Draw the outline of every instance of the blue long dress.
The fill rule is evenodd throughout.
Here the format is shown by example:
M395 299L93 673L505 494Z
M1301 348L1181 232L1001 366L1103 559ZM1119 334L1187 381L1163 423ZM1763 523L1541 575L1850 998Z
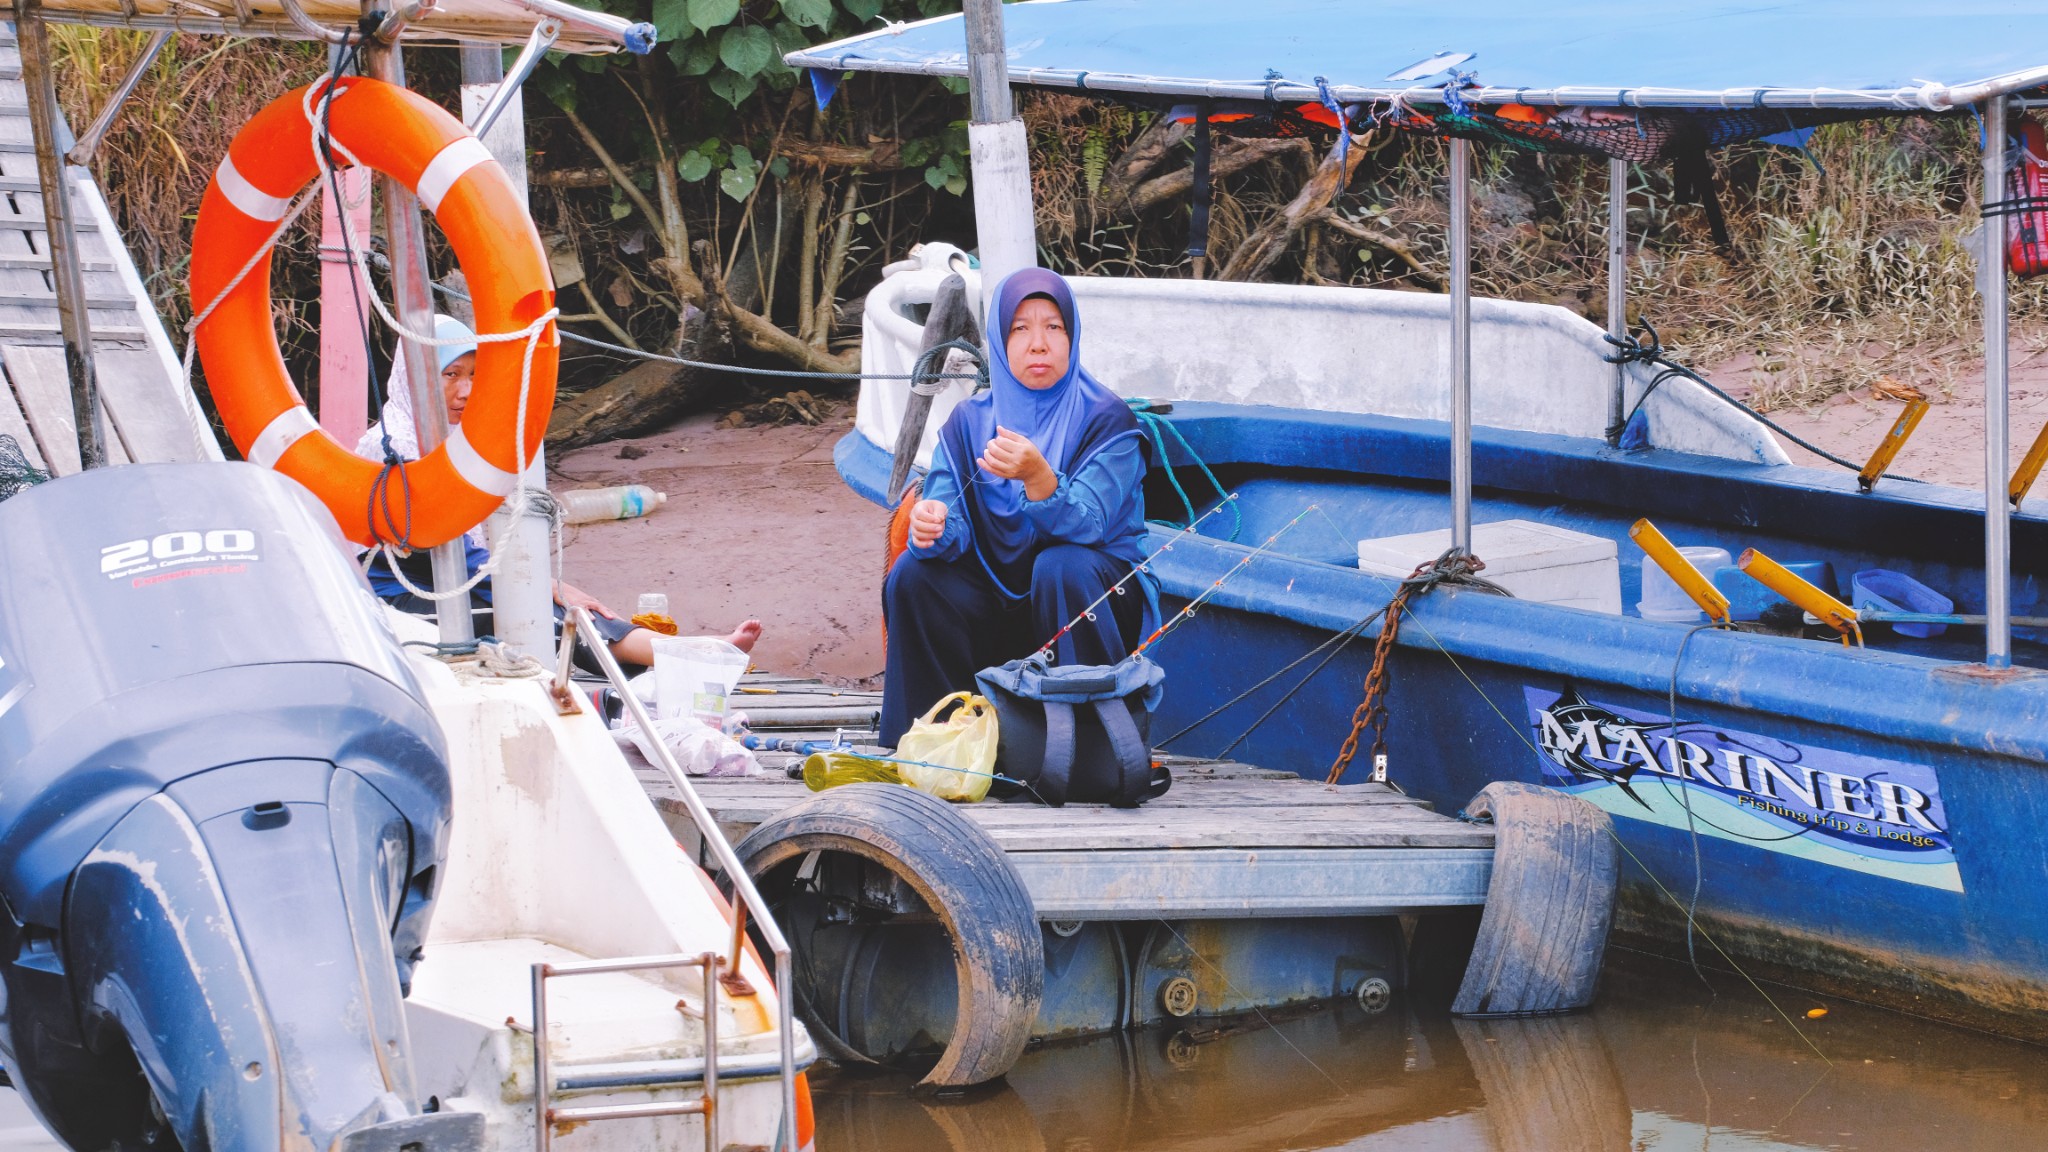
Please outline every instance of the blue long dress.
M948 505L945 528L931 546L910 548L893 566L884 585L883 604L888 637L880 742L892 748L914 720L950 692L972 689L975 672L1036 651L1144 558L1143 484L1149 453L1137 420L1123 401L1080 368L1078 316L1067 283L1054 273L1030 268L1007 278L997 292L995 334L1007 333L1017 307L1033 295L1049 297L1064 316L1072 345L1068 374L1045 390L1028 389L1011 373L1001 339L992 341L991 388L957 405L943 428L921 496ZM1141 642L1157 594L1143 573L1060 639L1053 652L1061 664L1113 664ZM998 425L1031 438L1057 474L1056 488L1045 500L1028 500L1019 481L995 478L974 463Z

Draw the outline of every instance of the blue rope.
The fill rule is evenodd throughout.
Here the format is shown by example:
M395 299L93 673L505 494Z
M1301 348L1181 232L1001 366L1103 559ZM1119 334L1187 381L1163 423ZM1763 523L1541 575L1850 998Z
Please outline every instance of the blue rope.
M1344 109L1337 101L1326 77L1317 75L1314 81L1318 91L1319 102L1336 118L1339 134L1336 152L1340 173L1344 170L1351 141L1349 126L1350 120Z
M1184 528L1193 524L1197 517L1193 502L1179 480L1165 440L1166 434L1170 434L1186 456L1196 465L1220 498L1227 498L1228 493L1208 465L1195 451L1173 423L1154 411L1150 399L1131 398L1127 402L1145 430L1151 435L1167 478L1182 503L1188 519L1187 525L1164 521L1175 528ZM1231 508L1234 523L1227 540L1237 542L1242 530L1242 511L1234 502Z
M1443 88L1443 97L1445 105L1452 114L1461 117L1469 117L1472 113L1470 102L1465 99L1463 94L1464 88L1477 86L1474 72L1452 68L1449 72L1450 78Z

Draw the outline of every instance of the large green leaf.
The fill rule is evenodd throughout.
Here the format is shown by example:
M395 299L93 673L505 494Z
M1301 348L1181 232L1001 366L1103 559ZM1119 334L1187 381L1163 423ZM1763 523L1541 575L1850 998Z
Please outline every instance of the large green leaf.
M753 191L757 182L757 172L751 165L745 168L734 167L726 169L720 174L719 185L721 191L735 201L744 201Z
M688 0L653 0L651 16L660 41L673 42L689 34L692 30L688 15Z
M574 112L577 107L577 88L574 77L559 67L551 66L535 72L533 80L550 102L567 111Z
M699 30L707 31L730 24L737 17L740 6L739 0L687 0L688 21Z
M707 83L712 90L734 108L738 108L756 89L755 78L740 75L727 69L719 69L712 74Z
M721 62L740 76L751 78L759 75L775 57L775 45L767 29L757 26L730 27L721 36L719 52Z
M702 76L710 72L717 64L717 50L715 44L705 37L692 35L689 39L674 42L670 48L670 55L679 75L686 77Z
M710 159L696 150L690 150L682 154L678 161L678 175L685 181L694 183L703 179L711 172L713 165Z
M775 22L769 29L774 46L774 54L766 70L771 77L794 73L781 59L787 53L808 47L809 41L803 30L790 20Z
M841 0L843 6L847 12L863 23L873 20L882 10L884 0Z
M781 11L796 23L809 27L823 29L831 22L833 6L831 0L780 0Z

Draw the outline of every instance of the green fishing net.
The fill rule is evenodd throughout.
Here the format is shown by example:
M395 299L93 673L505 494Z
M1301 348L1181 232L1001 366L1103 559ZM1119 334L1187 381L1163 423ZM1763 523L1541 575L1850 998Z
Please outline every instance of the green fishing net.
M14 436L0 434L0 500L4 500L51 478L49 474L32 463Z

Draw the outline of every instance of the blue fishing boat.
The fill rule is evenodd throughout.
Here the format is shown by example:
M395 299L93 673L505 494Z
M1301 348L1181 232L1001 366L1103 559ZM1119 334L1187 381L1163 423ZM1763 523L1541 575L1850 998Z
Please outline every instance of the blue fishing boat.
M2040 901L2048 810L2048 645L2036 619L2048 519L2008 468L2006 245L1979 245L1987 372L1985 490L1893 479L1883 458L1837 471L1794 465L1757 416L1666 360L1650 334L1625 330L1625 167L1840 120L1883 116L1982 117L1987 234L2041 206L2009 191L2007 131L2048 79L2048 52L2017 3L1938 13L1898 4L1577 6L1266 3L1256 15L1220 0L1091 0L1003 6L1005 45L949 16L791 54L826 97L849 70L965 77L994 65L1015 84L1181 109L1198 123L1195 188L1204 187L1206 125L1219 111L1358 128L1372 122L1450 138L1449 292L1439 295L1178 280L1075 279L1097 376L1147 409L1157 452L1148 507L1181 525L1228 499L1190 535L1155 529L1151 565L1172 607L1208 595L1192 622L1149 651L1169 672L1156 732L1166 747L1353 782L1379 774L1451 811L1488 780L1519 780L1569 790L1610 812L1626 859L1617 930L1664 949L2037 1040L2048 1035L2048 919ZM1515 146L1607 159L1611 182L1609 330L1558 307L1471 299L1468 247L1473 149ZM930 243L869 296L866 371L905 373L919 354L923 309L947 274L986 284L1034 256L1021 124L981 103L973 124L980 259ZM850 486L893 505L892 464L921 463L963 383L922 389L871 378L836 459ZM1360 697L1383 653L1382 744Z

